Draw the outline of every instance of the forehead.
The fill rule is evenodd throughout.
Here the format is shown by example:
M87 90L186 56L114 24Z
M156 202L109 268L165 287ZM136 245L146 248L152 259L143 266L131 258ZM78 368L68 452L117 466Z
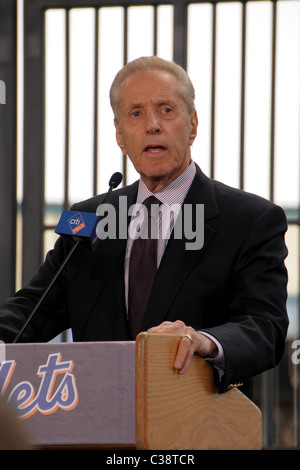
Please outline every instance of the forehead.
M120 87L120 104L128 105L151 100L152 101L163 101L176 100L181 99L178 90L178 81L175 76L167 72L159 71L145 71L141 72L136 72L124 80Z

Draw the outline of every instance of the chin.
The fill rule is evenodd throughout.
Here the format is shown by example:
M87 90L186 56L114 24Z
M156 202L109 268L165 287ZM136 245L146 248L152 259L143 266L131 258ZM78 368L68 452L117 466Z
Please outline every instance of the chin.
M169 175L170 177L170 172L157 169L156 171L150 171L142 173L146 178L156 180L167 178Z

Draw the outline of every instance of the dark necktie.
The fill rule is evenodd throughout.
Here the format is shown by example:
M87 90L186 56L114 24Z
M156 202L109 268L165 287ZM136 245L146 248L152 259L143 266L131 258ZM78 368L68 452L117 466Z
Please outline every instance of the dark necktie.
M145 215L146 229L148 226L148 231L144 232L143 226L140 232L141 236L135 239L133 243L130 257L129 274L128 307L129 326L133 340L141 330L142 324L153 282L157 269L157 258L158 210L160 202L154 196L150 196L144 201L143 206L148 210ZM155 221L151 217L151 205L155 204L157 210L153 211L157 216ZM152 234L154 231L154 237L151 238L151 218L152 219Z

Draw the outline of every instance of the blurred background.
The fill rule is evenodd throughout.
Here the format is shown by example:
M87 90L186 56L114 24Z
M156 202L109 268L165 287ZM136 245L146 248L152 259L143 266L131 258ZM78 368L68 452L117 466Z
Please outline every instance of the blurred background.
M124 63L138 57L153 54L177 62L187 70L195 86L199 123L198 136L192 148L193 158L207 175L235 187L258 194L283 206L289 223L286 241L289 251L286 263L289 272L288 309L290 324L285 356L279 366L257 378L255 384L255 399L263 414L265 448L296 448L300 446L299 365L292 361L293 341L299 339L299 305L300 189L299 185L300 73L300 0L246 1L175 1L31 0L0 0L0 80L5 83L5 104L0 104L0 212L2 221L0 233L1 270L0 275L0 300L10 295L31 276L55 241L54 230L62 211L73 203L107 190L110 177L115 171L122 171L124 185L137 180L137 175L127 157L122 155L115 141L115 133L108 95L111 82ZM55 341L72 341L69 331Z

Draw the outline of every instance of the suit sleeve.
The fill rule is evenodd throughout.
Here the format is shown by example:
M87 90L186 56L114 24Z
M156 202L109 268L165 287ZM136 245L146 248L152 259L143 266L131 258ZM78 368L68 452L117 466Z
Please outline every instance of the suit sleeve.
M229 321L222 325L205 330L214 336L222 345L225 358L225 372L219 384L220 392L225 391L230 384L245 381L249 378L254 376L277 365L283 355L288 325L288 318L286 309L287 291L287 273L284 262L287 255L287 250L284 239L287 227L286 218L283 210L277 206L270 204L257 218L242 242L238 257L235 264L234 275L230 286L229 305Z
M48 252L46 258L32 278L17 292L10 298L5 299L0 305L0 340L8 343L12 342L17 334L23 326L55 275L68 252L71 245L66 241L59 238L56 243L54 249ZM66 289L64 273L61 273L42 304L36 312L20 338L20 342L42 342L49 341L63 331L69 328L69 320L66 306L64 293Z

